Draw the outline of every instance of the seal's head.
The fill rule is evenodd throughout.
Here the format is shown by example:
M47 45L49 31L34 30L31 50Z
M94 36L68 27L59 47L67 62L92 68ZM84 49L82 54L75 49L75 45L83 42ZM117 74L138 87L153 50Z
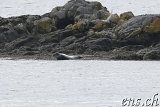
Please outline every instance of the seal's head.
M69 57L67 55L63 54L56 52L58 53L54 53L53 56L56 57L57 60L69 60Z
M55 57L57 57L61 54L57 52L52 55Z

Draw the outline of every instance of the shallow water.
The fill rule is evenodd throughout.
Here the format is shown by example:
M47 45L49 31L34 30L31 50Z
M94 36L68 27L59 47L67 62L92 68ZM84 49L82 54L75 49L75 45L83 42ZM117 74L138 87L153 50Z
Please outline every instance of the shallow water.
M68 0L31 0L0 0L0 16L2 17L6 17L23 15L30 14L37 15L41 15L45 13L50 12L52 9L53 8L57 6L63 6ZM97 1L101 2L103 6L107 7L109 11L113 10L113 13L117 13L119 14L128 11L132 11L135 15L146 14L160 14L160 0L87 0L90 1Z
M0 62L0 107L121 107L122 100L125 98L141 98L145 100L147 98L152 98L155 93L160 93L160 62L156 61L108 61L91 61L87 60L85 61L81 60L77 61L54 61L32 60L7 60L1 59Z

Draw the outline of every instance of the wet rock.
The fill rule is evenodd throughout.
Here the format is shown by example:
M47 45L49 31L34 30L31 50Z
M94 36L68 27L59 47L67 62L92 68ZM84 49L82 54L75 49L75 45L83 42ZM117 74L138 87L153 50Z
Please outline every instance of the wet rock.
M117 55L111 58L111 59L118 60L142 60L140 57L135 54L129 53L131 54L122 54L124 55L120 54L122 55Z
M112 47L112 43L110 39L104 38L98 38L100 39L86 41L86 43L89 49L93 50L94 51L107 51L111 49Z
M70 36L61 41L60 45L61 47L65 47L73 43L76 39L76 37L72 36Z
M9 43L5 44L5 48L8 50L18 49L19 48L23 46L26 46L33 47L38 45L36 38L32 37L24 37L26 36L19 38Z
M28 55L29 56L35 55L40 53L36 51L30 51L28 52L23 53L24 56Z
M142 58L143 60L143 57L146 53L150 51L150 49L146 48L144 49L142 49L137 52L136 55Z
M155 50L148 52L144 55L143 60L160 60L160 50Z
M144 46L142 45L127 45L129 46L125 46L114 50L115 51L135 51L135 52L144 48Z
M80 54L84 53L87 48L85 44L75 43L75 42L71 44L65 47L65 49L61 49L64 51L62 52L73 53Z

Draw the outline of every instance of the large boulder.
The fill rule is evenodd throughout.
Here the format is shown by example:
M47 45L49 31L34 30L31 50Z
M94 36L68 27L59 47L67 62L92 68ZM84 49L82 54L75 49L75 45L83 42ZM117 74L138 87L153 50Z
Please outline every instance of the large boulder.
M34 21L34 24L36 28L39 33L48 33L52 31L55 31L56 29L56 28L53 24L52 19L47 17L45 17L39 20Z
M57 29L58 28L64 28L68 25L70 24L74 24L85 19L89 20L90 21L98 19L102 19L101 20L106 18L106 13L108 13L108 10L104 7L102 6L100 2L88 2L84 0L72 0L70 1L62 7L60 7L54 8L50 14L51 17L55 19Z
M131 44L132 43L136 43L134 44L140 43L147 44L153 41L153 42L155 41L159 41L160 39L160 35L159 37L160 31L160 15L139 15L141 16L137 16L132 18L127 21L125 21L118 26L117 26L115 30L117 35L117 39L124 40L129 40Z

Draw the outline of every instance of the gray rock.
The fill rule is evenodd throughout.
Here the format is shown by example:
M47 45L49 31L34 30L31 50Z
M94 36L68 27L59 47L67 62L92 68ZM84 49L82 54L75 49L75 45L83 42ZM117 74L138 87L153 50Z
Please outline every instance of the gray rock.
M118 38L126 38L130 35L126 33L128 33L137 30L135 29L141 28L146 25L152 22L158 15L142 15L134 17L127 21L126 21L119 26L117 27L120 29L117 29L118 33L117 31L118 35Z
M143 60L160 60L160 50L155 50L148 52L144 55Z
M142 49L137 52L136 55L139 56L143 58L143 57L146 53L150 51L150 49L146 48L144 49Z
M53 20L51 18L45 17L39 20L34 21L34 25L37 31L37 32L42 33L48 33L52 31L55 31L56 29L56 28L53 24Z
M27 20L26 21L26 27L27 29L30 33L33 32L34 25L34 21L37 20L41 19L40 18L40 16L28 16Z
M111 49L112 47L112 43L110 39L104 38L98 38L100 39L86 41L86 43L89 49L93 50L94 51L107 51Z
M148 27L146 26L153 22L156 18L160 16L160 15L139 15L141 16L136 16L132 18L127 21L125 21L118 26L116 28L117 39L122 40L129 40L130 43L134 44L138 44L149 45L149 43L156 41L157 41L158 35L159 37L158 30L157 31L157 32L148 31L145 29L143 29ZM153 35L154 33L154 37Z
M19 23L19 24L14 27L14 28L17 32L18 34L22 34L27 33L27 31L26 27L23 23Z
M100 2L88 2L84 0L71 0L60 9L56 9L56 8L52 10L51 15L52 13L51 17L53 17L56 21L56 27L59 28L64 28L68 25L71 24L75 24L75 23L85 19L88 19L90 21L98 19L103 19L107 16L105 16L107 11L107 9L102 6Z
M140 45L130 45L126 46L123 47L119 48L118 47L118 51L136 51L140 50L144 48L144 46ZM137 53L137 54L141 54L139 53L141 52Z
M54 18L57 20L63 20L64 19L65 21L66 17L66 10L64 9L62 10L61 10L57 12L54 14Z

